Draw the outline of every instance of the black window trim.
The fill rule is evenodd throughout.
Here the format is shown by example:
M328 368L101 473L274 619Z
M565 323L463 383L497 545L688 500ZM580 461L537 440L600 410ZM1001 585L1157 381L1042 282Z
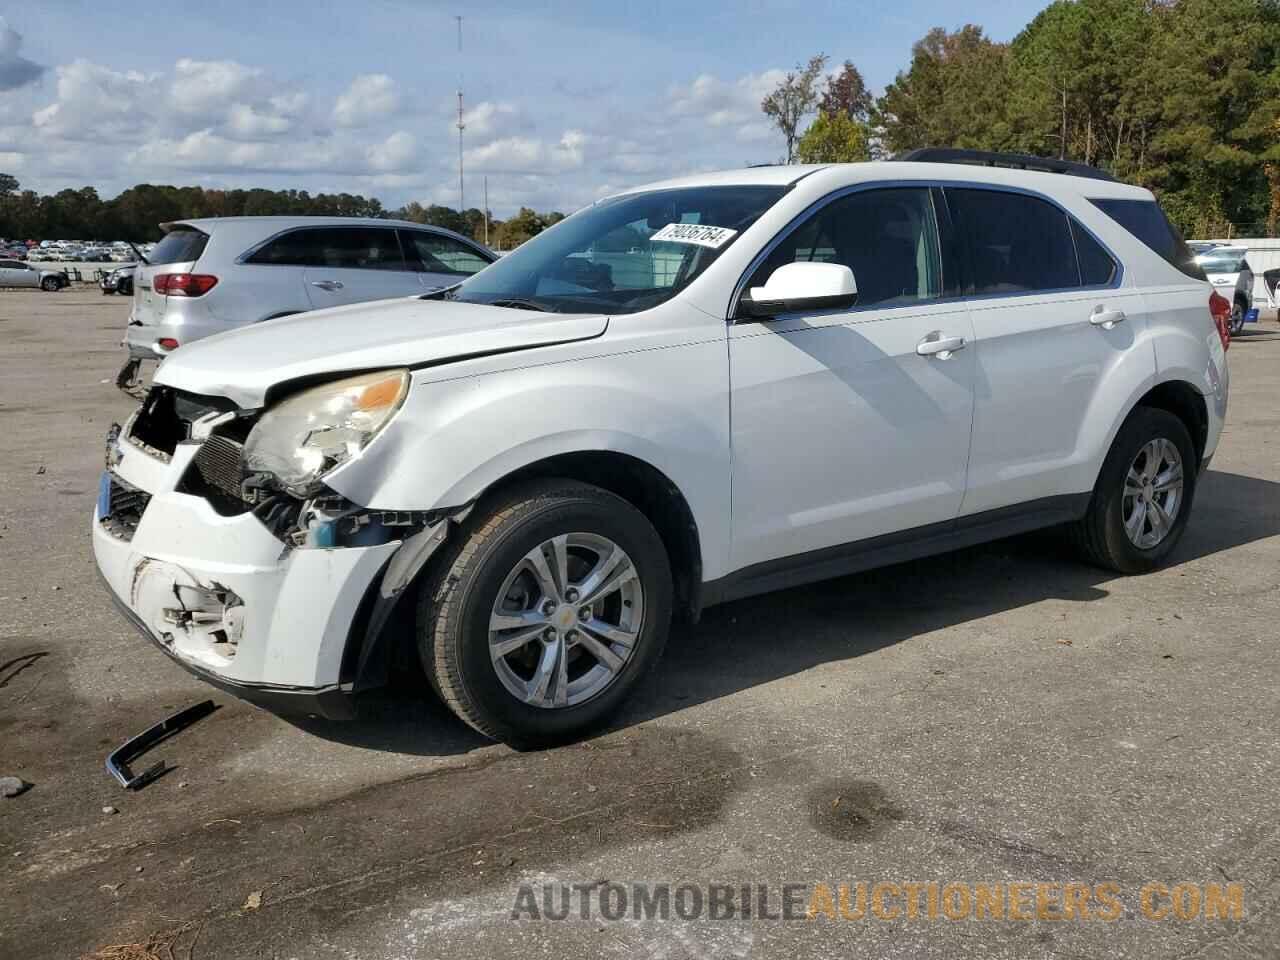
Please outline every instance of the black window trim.
M934 211L935 236L938 244L940 265L943 272L943 290L948 289L947 269L949 262L943 236L952 234L954 229L948 209L939 207L932 187L941 185L930 181L906 180L881 180L852 185L835 190L816 201L787 223L752 260L735 286L727 311L727 324L759 323L763 319L739 312L739 306L750 279L778 246L827 206L855 193L895 189L919 189L925 193ZM926 305L944 304L964 299L963 292L952 295L886 306L879 304L855 305L851 307L787 313L785 317L830 315L899 309L918 309ZM945 216L946 230L942 225Z
M785 224L751 261L735 285L726 310L727 324L759 322L758 318L738 317L738 305L752 276L773 251L796 228L825 206L850 194L869 190L913 187L940 191L945 201L946 189L981 189L1025 195L1048 202L1086 231L1116 263L1117 268L1111 283L1104 286L1079 286L1048 290L1018 291L979 295L965 294L969 279L967 251L960 242L958 227L951 215L949 205L945 205L950 240L958 250L962 273L959 294L887 307L878 305L858 306L833 312L850 313L878 310L918 309L922 306L1021 297L1040 297L1058 294L1118 289L1123 285L1125 270L1123 261L1097 233L1054 198L1039 191L1012 185L978 181L929 179L909 180L895 178L868 181L839 188L817 199ZM935 203L935 218L942 234L941 210ZM943 247L944 289L946 284L947 251Z
M298 231L341 228L356 229L381 229L395 232L397 245L400 249L406 269L402 271L380 271L385 272L420 272L409 269L409 260L399 234L401 230L417 229L423 232L436 233L458 240L476 249L490 263L497 259L490 253L486 253L482 247L464 237L442 229L433 229L425 225L407 226L397 221L369 222L350 222L303 223L284 228L252 245L234 259L234 264L269 267L307 268L300 264L264 263L251 263L250 258L260 250L279 238Z
M497 261L498 257L482 245L454 232L442 229L432 229L425 225L408 226L396 224L395 227L406 265L417 264L423 268L414 272L435 272L426 270L415 249L411 254L405 245L407 238L402 234L411 233L420 233L455 241L474 253L488 265Z

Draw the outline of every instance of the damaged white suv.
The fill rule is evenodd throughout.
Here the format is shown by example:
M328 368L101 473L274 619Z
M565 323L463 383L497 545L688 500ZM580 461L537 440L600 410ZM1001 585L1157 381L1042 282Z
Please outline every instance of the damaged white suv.
M142 407L111 437L92 531L97 562L111 593L143 633L184 666L219 686L260 704L340 717L353 694L407 667L397 644L416 649L430 684L461 718L486 735L524 745L554 742L598 728L660 656L673 615L693 620L708 605L1046 526L1066 524L1089 559L1122 572L1149 571L1169 555L1186 525L1199 475L1216 448L1227 402L1225 311L1149 193L1072 164L935 150L906 162L761 168L707 175L630 190L582 210L463 283L425 296L320 311L215 336L166 358Z

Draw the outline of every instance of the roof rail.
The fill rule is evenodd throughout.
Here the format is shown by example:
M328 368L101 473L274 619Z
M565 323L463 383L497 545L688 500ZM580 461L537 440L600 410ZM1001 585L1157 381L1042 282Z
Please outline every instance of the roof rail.
M893 161L967 164L1014 168L1027 170L1058 173L1114 182L1115 178L1100 169L1086 164L1021 154L950 148L919 148L893 157Z

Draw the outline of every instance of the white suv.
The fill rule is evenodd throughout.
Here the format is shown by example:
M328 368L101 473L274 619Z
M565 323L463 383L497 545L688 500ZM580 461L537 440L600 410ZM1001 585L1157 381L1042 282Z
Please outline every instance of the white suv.
M910 162L758 168L705 175L630 190L581 210L474 277L439 293L288 318L186 347L163 362L143 407L111 438L92 531L97 562L111 593L143 633L194 673L255 702L340 717L352 694L405 668L397 643L417 649L431 686L477 731L520 745L555 742L599 727L660 656L673 615L691 619L712 604L1052 525L1066 525L1090 560L1124 573L1149 571L1168 557L1185 529L1198 478L1216 448L1227 404L1225 315L1150 193L1078 167L1034 161L1059 173L941 161L927 153Z
M400 221L342 217L263 217L198 218L159 225L166 234L138 267L133 280L134 298L125 339L130 361L120 376L122 383L136 375L138 360L160 359L192 341L239 326L315 309L416 294L453 284L479 271L497 258L491 251L449 230Z

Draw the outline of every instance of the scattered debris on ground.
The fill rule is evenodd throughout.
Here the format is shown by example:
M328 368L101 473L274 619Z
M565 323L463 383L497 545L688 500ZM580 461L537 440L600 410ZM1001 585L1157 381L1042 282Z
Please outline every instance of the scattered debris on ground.
M106 946L91 954L83 956L80 960L191 960L203 926L192 920L167 931L153 932L145 941L133 943Z
M18 796L31 788L32 784L25 781L20 778L11 776L0 777L0 796L8 798Z

